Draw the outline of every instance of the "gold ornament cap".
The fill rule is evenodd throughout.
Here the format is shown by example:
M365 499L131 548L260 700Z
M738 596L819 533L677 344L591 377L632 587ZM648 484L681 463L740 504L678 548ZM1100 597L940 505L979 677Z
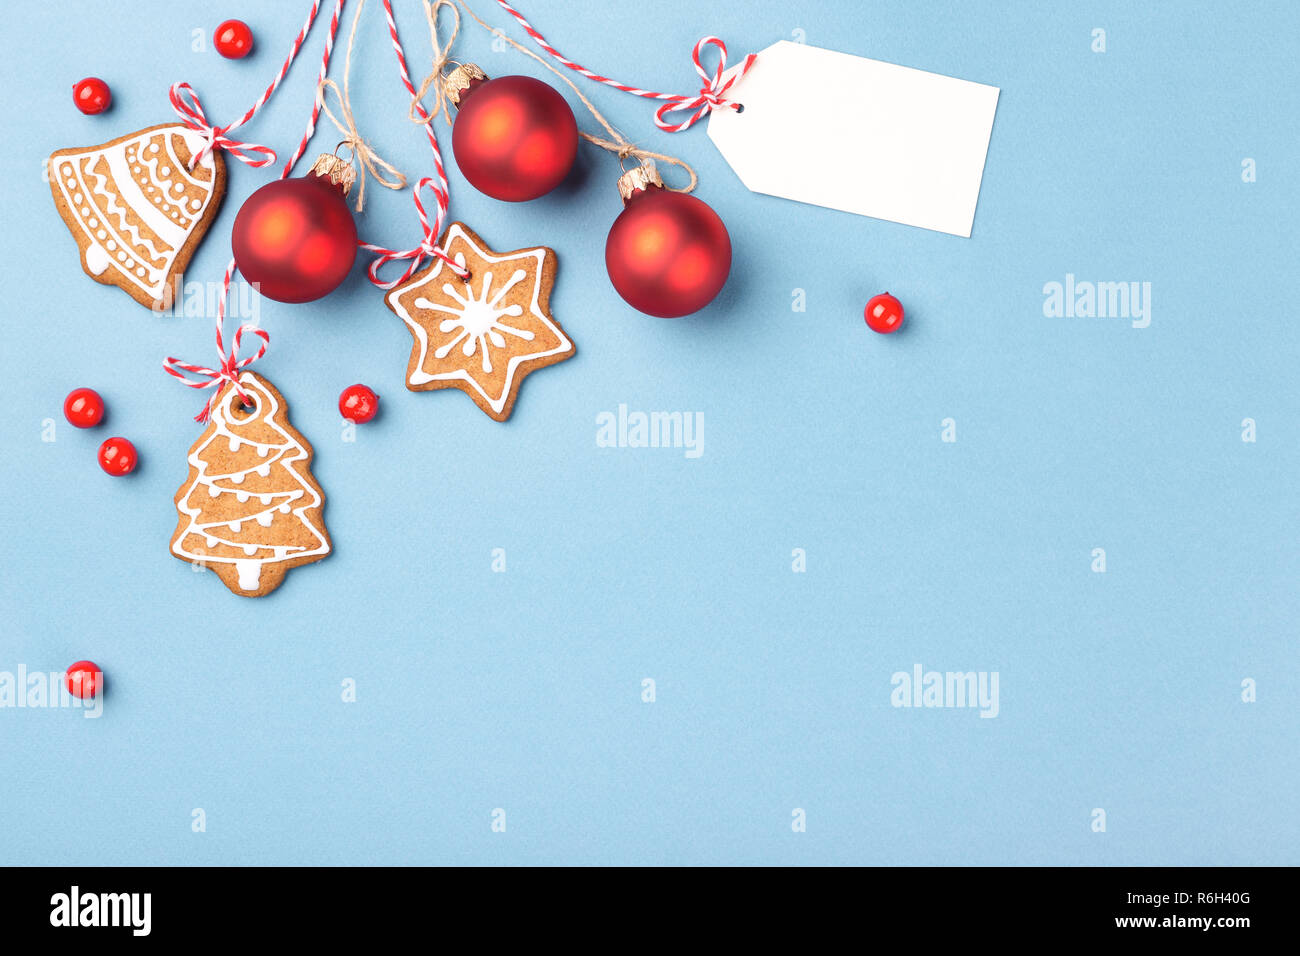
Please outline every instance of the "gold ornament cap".
M453 105L458 105L462 95L475 81L482 81L488 79L487 75L474 63L466 63L458 65L443 78L444 88L448 97Z
M356 179L356 171L350 163L332 154L322 154L317 157L311 169L312 174L327 178L331 183L340 188L344 196L347 196Z
M639 165L630 170L625 171L618 181L617 185L620 195L625 203L635 195L653 186L662 188L664 184L662 179L653 160L647 159L641 161Z

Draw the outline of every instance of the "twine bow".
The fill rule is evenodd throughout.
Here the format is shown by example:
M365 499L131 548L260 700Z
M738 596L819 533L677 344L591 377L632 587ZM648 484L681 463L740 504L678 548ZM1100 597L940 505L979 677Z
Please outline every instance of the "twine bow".
M277 157L275 151L267 146L239 141L226 135L233 129L242 124L242 120L224 127L216 127L209 123L197 95L187 82L177 82L169 88L169 99L175 112L186 126L203 134L207 142L191 157L188 165L191 170L208 154L217 149L224 150L237 159L256 169L275 163Z
M654 114L655 124L667 132L683 131L716 109L729 109L736 112L744 109L742 105L724 97L732 85L746 74L757 58L757 54L748 54L735 74L724 81L727 59L726 44L717 36L705 36L698 41L693 49L692 58L697 73L705 84L695 97L676 96L668 99ZM701 62L701 54L709 45L718 49L718 61L711 76ZM693 110L692 114L680 123L669 122L668 118L671 113Z
M354 164L358 166L359 189L355 208L358 213L363 211L367 172L381 186L394 190L404 189L407 184L405 175L381 157L359 133L351 108L350 91L350 70L358 23L365 6L365 0L357 3L346 52L342 90L333 80L323 78L318 85L317 96L321 108L343 136L340 146L347 146L352 153ZM339 100L341 118L335 115L326 101L326 93L331 89Z
M362 248L379 255L369 265L367 271L371 282L381 289L390 290L405 282L423 267L424 263L435 258L442 260L462 279L468 278L469 272L444 253L437 245L438 231L450 201L444 188L434 177L425 177L419 180L412 192L412 196L421 225L423 236L419 244L407 250L393 250L370 243L358 243ZM389 262L409 260L409 264L403 274L391 281L381 280L379 270ZM433 192L439 212L435 220L431 223L420 195L421 190L427 187Z
M239 372L264 356L269 344L269 333L250 324L241 324L236 331L229 352L225 350L222 331L225 297L223 293L216 326L216 342L219 364L215 369L188 363L172 357L167 357L162 364L165 371L189 387L199 389L217 389L194 420L202 423L206 422L220 393L219 387L225 382L230 382L246 406L251 406L253 402L238 380ZM261 345L253 355L241 359L237 358L245 331L262 340ZM227 291L234 272L233 260L226 272L223 289ZM194 379L186 377L185 372L200 376Z
M433 56L430 69L415 92L408 110L408 118L415 123L428 126L441 114L450 125L452 121L452 105L445 83L444 69L451 61L451 51L461 26L459 9L453 0L423 0ZM439 10L450 9L453 18L450 33L444 44L439 38L437 25ZM435 93L435 102L432 110L426 110L421 103L431 88Z

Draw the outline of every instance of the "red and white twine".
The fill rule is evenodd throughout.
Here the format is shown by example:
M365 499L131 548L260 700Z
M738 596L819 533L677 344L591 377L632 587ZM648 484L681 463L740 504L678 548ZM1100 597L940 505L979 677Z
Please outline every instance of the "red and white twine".
M366 270L371 282L381 289L390 290L403 283L420 270L426 260L440 259L462 278L468 278L468 272L444 253L437 245L449 207L449 185L431 117L419 101L417 90L412 81L394 17L390 0L382 0L385 15L402 81L413 99L413 108L425 129L433 156L436 176L420 178L411 193L422 230L422 240L417 246L406 250L394 250L368 242L359 242L360 247L378 255ZM379 269L391 261L409 261L409 265L401 275L389 282L379 278ZM421 190L427 188L432 192L436 201L435 214L431 223L420 195Z
M246 405L252 401L237 379L239 371L264 356L269 344L269 333L245 323L236 330L229 352L224 347L223 328L230 286L237 268L233 257L225 270L215 321L217 354L220 360L216 369L190 364L168 356L163 363L164 370L189 387L200 389L217 389L195 419L205 423L219 394L222 383L229 381ZM264 166L275 161L275 153L266 147L251 147L247 144L238 144L245 153L259 149L271 154L263 161L252 162L219 141L228 132L244 124L263 106L285 77L317 16L321 0L314 0L310 14L275 79L243 117L229 126L213 131L209 144L226 149L252 166ZM318 89L327 74L345 0L336 0L326 37L320 70L314 89ZM314 95L313 105L303 137L279 176L280 180L286 179L305 151L312 136L321 110L321 98ZM256 353L242 360L237 358L244 332L249 332L263 341ZM196 379L187 378L186 372L200 377ZM177 84L187 89L188 84Z
M695 68L704 85L694 96L661 93L642 89L623 83L597 73L565 57L547 41L523 15L505 0L497 0L498 4L514 18L539 47L563 65L589 79L636 96L664 101L654 115L654 121L659 128L668 132L681 132L716 109L742 110L742 104L727 99L725 95L735 83L747 73L757 59L757 54L747 54L733 77L723 80L727 61L726 44L716 36L705 36L696 43L692 53ZM718 48L718 62L712 74L702 65L701 54L709 45ZM669 121L669 114L691 110L690 115L680 122Z

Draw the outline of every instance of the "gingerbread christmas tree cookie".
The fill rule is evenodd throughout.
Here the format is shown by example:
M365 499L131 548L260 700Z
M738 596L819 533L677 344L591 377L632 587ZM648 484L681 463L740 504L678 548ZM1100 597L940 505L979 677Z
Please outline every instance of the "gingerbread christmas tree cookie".
M206 429L189 451L189 477L174 496L179 518L170 549L178 558L210 568L232 592L246 596L263 596L280 585L288 569L320 560L331 552L331 542L322 517L324 494L310 471L313 452L309 443L290 425L283 396L263 378L245 370L238 381L255 406L248 410L233 384L228 382L213 403Z
M58 150L49 158L49 181L57 210L79 246L84 271L98 282L119 287L141 304L161 311L171 305L183 272L218 210L225 186L225 162L219 150L205 149L204 135L181 124L166 124L137 131L99 146ZM191 160L202 152L201 158L191 167Z
M414 339L406 377L407 388L416 391L457 387L468 394L487 415L502 422L511 414L520 383L533 370L563 361L575 353L574 345L550 314L549 301L556 270L555 252L543 246L502 253L494 252L471 230L457 221L448 226L439 247L470 275L463 280L441 259L386 294L385 303L405 322Z

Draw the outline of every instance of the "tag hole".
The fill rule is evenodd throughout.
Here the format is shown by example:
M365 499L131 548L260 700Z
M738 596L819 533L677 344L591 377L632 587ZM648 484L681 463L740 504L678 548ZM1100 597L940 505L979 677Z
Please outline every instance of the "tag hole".
M252 416L257 412L257 405L255 401L250 404L237 399L231 406L231 413L236 418L242 420Z

